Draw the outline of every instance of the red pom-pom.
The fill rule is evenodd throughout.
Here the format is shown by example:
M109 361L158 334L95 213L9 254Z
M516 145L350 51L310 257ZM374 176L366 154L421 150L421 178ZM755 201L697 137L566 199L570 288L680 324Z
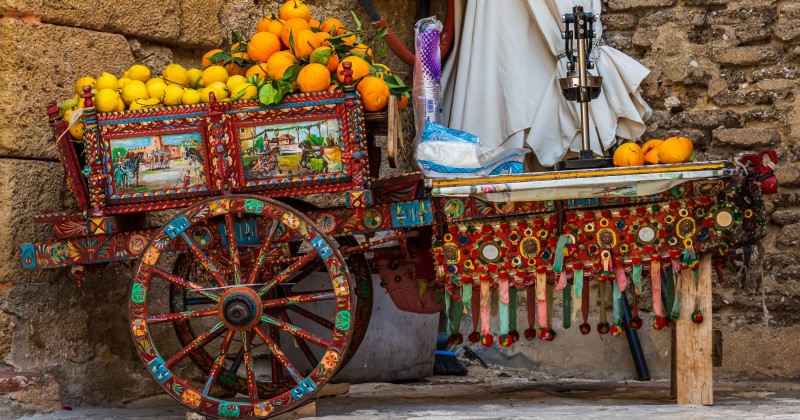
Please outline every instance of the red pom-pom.
M510 225L507 223L501 223L500 226L500 230L504 232L509 232L510 230Z
M702 323L704 318L702 312L698 310L695 310L691 315L691 319L693 323L697 324L701 324Z
M601 210L601 216L605 218L611 218L611 212L607 210L603 210L602 212Z
M492 346L494 339L492 335L490 334L486 334L488 335L483 335L481 338L481 344L486 347L488 347Z
M520 336L519 332L515 330L515 331L508 332L511 337L513 342L517 342L520 340Z
M489 233L493 233L493 228L489 225L483 225L481 229L483 233L487 234Z
M457 234L459 231L459 227L454 225L450 225L449 227L448 225L448 231L453 234Z
M598 333L602 335L609 333L610 327L611 326L607 323L598 323L596 328L597 328Z
M641 328L643 326L643 322L642 319L637 317L638 318L632 318L630 323L630 327L637 330Z
M593 220L595 216L593 212L585 212L583 216L584 219L587 220Z
M448 338L448 344L451 345L459 345L463 343L463 335L461 334L454 334L449 337Z
M622 209L619 211L619 215L622 217L627 217L631 214L630 213L628 209Z
M480 340L480 336L476 330L468 335L468 340L470 344L477 344Z
M534 340L536 337L536 330L532 328L526 328L523 333L526 340L529 341Z
M579 329L582 335L588 335L591 331L591 326L587 323L582 323L579 327Z
M508 334L503 334L499 336L498 340L499 344L503 347L508 347L513 344L513 338Z
M546 341L552 341L555 337L555 333L553 330L546 328L539 328L537 332L538 337L543 340Z
M621 334L623 330L621 326L619 325L613 325L609 330L610 335L615 336L615 337L620 335Z
M644 208L641 207L636 209L636 213L638 216L642 216L646 215L647 211L645 208Z
M667 326L668 320L666 317L656 317L653 322L653 326L655 330L660 330Z

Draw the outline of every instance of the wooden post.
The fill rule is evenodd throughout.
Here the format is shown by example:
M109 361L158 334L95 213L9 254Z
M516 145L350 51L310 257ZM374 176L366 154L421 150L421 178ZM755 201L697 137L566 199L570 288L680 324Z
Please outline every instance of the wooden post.
M711 254L705 254L700 258L699 278L696 283L692 269L682 271L678 288L681 314L675 325L675 363L676 367L673 380L675 384L678 404L694 404L713 405L712 318ZM702 323L696 324L691 321L691 314L696 306L705 315Z

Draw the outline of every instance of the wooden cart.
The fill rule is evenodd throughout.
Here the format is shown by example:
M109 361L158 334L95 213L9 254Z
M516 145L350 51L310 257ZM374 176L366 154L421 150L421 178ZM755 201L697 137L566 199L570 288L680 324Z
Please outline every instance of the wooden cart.
M22 245L22 264L27 268L69 267L80 281L86 266L138 259L130 294L130 325L134 346L150 373L165 391L188 408L209 416L245 418L275 416L307 401L354 354L367 328L371 309L371 268L363 253L379 245L395 245L375 251L375 264L389 293L402 309L425 313L446 309L458 316L465 305L473 310L474 329L469 341L492 345L487 306L491 287L500 289L501 309L516 315L516 291L526 291L529 313L525 338L554 339L552 296L556 290L583 309L582 331L588 334L589 282L598 282L611 299L626 289L641 293L642 273L650 271L658 290L664 273L672 294L657 312L656 327L683 322L705 347L689 351L707 358L710 373L710 322L691 324L710 312L711 256L723 257L734 248L752 243L764 234L765 216L758 181L737 172L731 162L718 162L425 181L419 174L376 179L360 98L351 88L341 92L292 95L276 106L264 108L254 101L207 104L96 115L89 90L85 91L84 141L73 142L53 103L49 113L68 186L78 208L41 215L35 220L52 225L57 236L47 242ZM305 202L303 196L331 192L346 204L321 209ZM515 321L502 323L498 343L508 346L519 339ZM173 217L158 226L149 226L145 214L171 209ZM598 326L599 332L617 334L626 327L616 322ZM688 378L689 386L698 387L699 380ZM455 329L452 342L464 339ZM699 284L693 277L699 260ZM627 327L641 327L641 319Z

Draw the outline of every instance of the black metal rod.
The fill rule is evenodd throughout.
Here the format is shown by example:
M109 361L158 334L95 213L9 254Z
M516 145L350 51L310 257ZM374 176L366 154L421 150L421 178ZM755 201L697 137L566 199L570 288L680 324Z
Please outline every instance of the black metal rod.
M637 373L637 380L642 381L650 380L651 378L642 349L637 330L630 328L632 317L626 293L622 293L620 299L622 306L624 317L627 327L625 330L627 339L633 360Z

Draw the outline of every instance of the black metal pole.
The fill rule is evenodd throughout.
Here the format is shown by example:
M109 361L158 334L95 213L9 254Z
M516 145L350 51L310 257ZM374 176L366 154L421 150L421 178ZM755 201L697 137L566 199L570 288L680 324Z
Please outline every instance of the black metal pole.
M638 336L637 330L630 327L632 317L626 293L622 293L620 299L622 306L624 317L627 327L625 330L627 339L633 360L637 373L637 380L642 381L650 380L651 378Z

